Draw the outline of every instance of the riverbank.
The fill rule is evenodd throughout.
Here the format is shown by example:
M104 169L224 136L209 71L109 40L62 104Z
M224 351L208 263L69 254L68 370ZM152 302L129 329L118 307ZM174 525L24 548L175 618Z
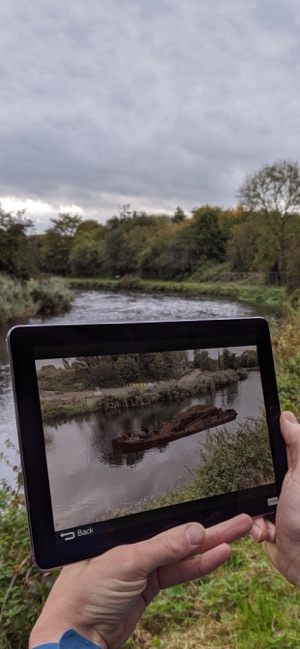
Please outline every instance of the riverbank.
M203 375L199 373L194 380L189 380L188 376L183 378L179 381L165 381L158 385L150 387L146 385L120 388L104 389L99 397L96 392L78 391L77 393L61 392L61 394L41 393L41 409L44 422L51 423L58 419L64 419L88 413L116 411L159 403L176 402L201 394L205 394L211 390L227 386L247 378L247 371L242 369L236 370L229 369L216 372L209 372Z
M283 313L287 310L291 303L291 298L284 287L252 285L240 281L223 283L215 282L200 283L184 281L180 282L156 280L143 280L139 278L126 276L120 279L98 278L68 278L68 283L71 288L83 290L97 290L117 292L125 291L138 292L146 294L179 295L189 297L214 297L228 299L245 303L255 307L258 306L276 313Z

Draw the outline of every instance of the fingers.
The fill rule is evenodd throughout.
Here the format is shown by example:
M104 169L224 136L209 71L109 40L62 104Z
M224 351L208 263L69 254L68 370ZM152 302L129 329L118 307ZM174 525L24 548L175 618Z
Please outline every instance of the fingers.
M182 561L174 565L161 567L158 572L159 588L163 589L201 577L212 572L229 558L231 551L229 545L224 543L201 555L188 559Z
M256 519L255 518L251 532L253 539L257 542L262 543L266 541L270 543L275 543L276 537L276 528L274 524L269 519L260 517Z
M242 514L235 517L234 518L211 527L206 530L206 536L199 551L205 552L223 543L230 543L236 540L252 530L253 522L252 518L245 514Z
M135 555L135 563L141 568L141 572L146 575L163 565L168 565L179 561L199 551L203 544L206 532L202 525L198 523L190 523L170 529L146 541L134 545Z
M223 544L227 544L241 537L252 529L253 521L249 516L242 514L230 520L221 523L206 530L199 523L190 523L173 528L164 532L149 540L134 545L133 562L140 568L139 575L145 575L162 566L166 566L177 563L188 557L199 553L203 553ZM132 565L127 568L132 568Z
M300 425L297 420L295 416L292 412L286 411L281 414L280 421L281 432L285 441L287 448L288 464L290 469L296 470L300 472Z

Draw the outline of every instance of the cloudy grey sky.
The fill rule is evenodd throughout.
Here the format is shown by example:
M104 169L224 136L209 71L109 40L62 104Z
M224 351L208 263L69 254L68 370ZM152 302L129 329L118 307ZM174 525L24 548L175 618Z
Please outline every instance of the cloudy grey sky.
M118 206L125 203L137 210L173 212L178 204L188 212L194 207L207 203L227 207L236 205L235 194L246 173L279 159L299 160L300 102L300 0L130 0L0 0L0 200L7 209L25 206L40 230L49 225L49 218L61 210L73 210L103 222L117 212Z

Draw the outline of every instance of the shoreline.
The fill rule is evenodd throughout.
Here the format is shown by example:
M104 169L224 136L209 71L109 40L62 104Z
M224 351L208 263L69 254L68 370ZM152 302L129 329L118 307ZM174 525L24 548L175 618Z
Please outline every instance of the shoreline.
M98 278L66 278L70 289L85 290L112 291L113 292L130 292L146 294L166 295L179 295L183 297L214 297L220 299L229 299L235 302L242 302L258 308L281 314L287 309L290 303L290 299L284 287L251 285L240 282L223 283L213 282L202 283L187 281L177 282L173 281L153 280L143 280L137 277L125 277L120 279Z
M205 394L213 388L226 386L247 378L249 371L221 370L200 375L195 380L175 381L165 381L154 388L145 386L124 386L124 388L108 388L100 394L84 391L73 392L70 399L70 392L62 392L49 397L49 391L46 397L41 396L41 407L44 423L49 425L53 424L55 420L72 418L78 415L88 414L139 407L145 405L153 405L160 402L171 402L186 399L201 393Z

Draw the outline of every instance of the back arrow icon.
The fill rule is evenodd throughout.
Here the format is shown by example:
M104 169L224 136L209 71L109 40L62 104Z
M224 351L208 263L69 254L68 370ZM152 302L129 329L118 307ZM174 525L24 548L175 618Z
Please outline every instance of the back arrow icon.
M75 537L75 532L69 532L67 533L61 533L60 536L66 541L73 540Z

